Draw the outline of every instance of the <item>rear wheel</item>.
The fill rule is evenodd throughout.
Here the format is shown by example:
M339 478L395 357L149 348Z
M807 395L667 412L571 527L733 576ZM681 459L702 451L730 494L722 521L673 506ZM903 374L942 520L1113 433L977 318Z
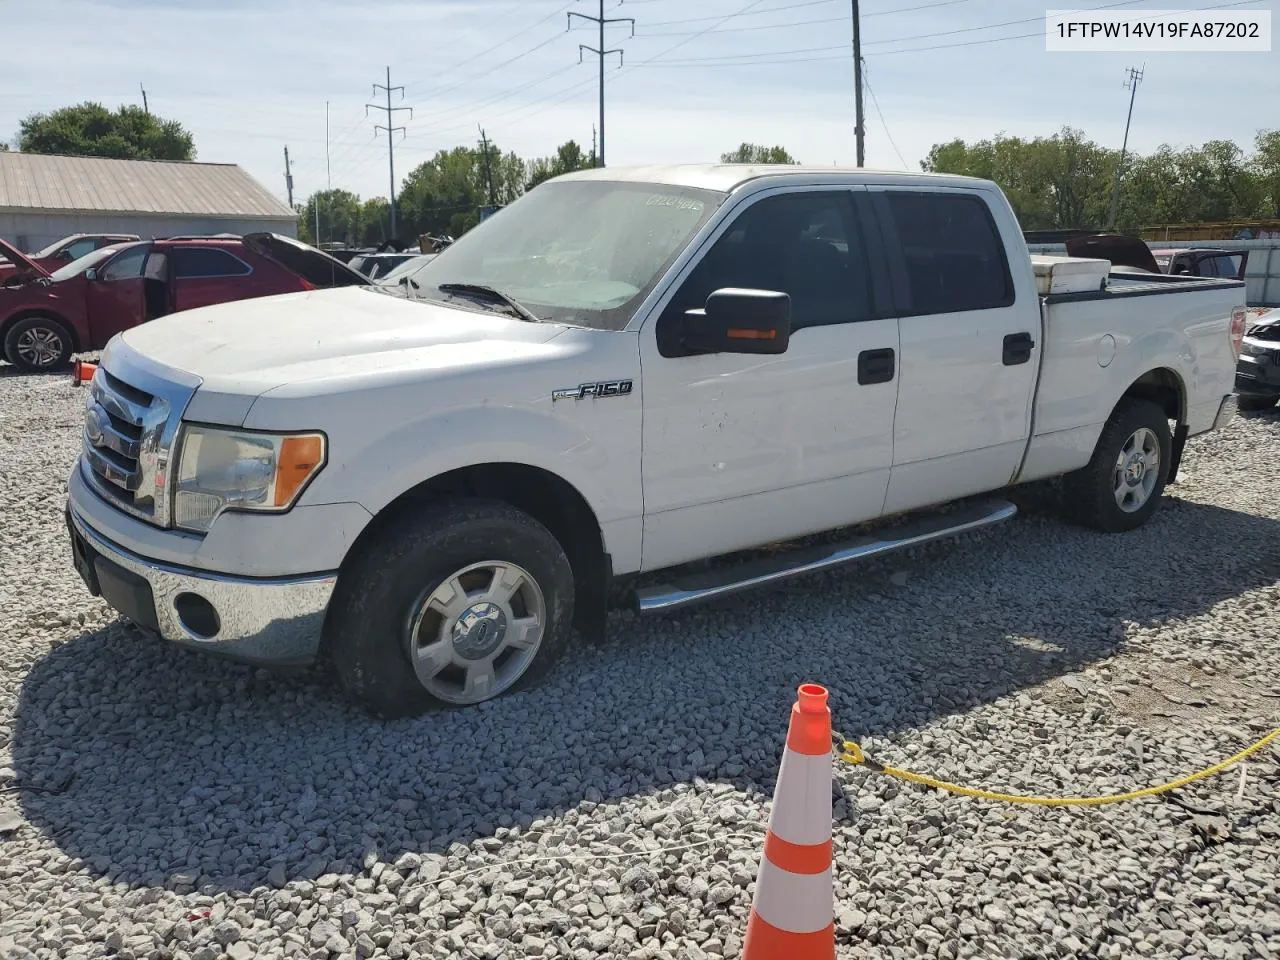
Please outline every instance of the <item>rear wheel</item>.
M1279 398L1275 397L1239 396L1237 398L1239 409L1246 412L1255 412L1268 410L1273 408Z
M476 704L529 684L543 676L564 651L570 634L574 597L573 574L560 543L534 518L504 503L489 501L457 501L412 509L362 547L340 574L329 621L329 641L340 680L353 696L375 712L390 716L412 715L434 706L464 706Z
M1147 400L1126 399L1121 401L1104 427L1090 462L1085 468L1064 477L1065 506L1071 519L1083 525L1106 532L1121 532L1134 529L1145 523L1157 508L1167 480L1172 451L1171 436L1165 410Z
M61 321L49 316L31 316L18 321L9 330L5 338L4 345L6 358L17 367L27 372L45 372L61 368L69 362L73 349L73 339L71 333Z

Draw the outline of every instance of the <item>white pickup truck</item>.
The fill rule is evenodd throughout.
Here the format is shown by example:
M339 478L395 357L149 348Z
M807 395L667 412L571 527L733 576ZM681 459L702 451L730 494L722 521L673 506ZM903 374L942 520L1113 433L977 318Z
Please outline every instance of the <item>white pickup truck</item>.
M265 664L302 664L325 652L353 696L385 715L480 702L535 679L564 654L573 627L597 632L612 601L658 612L1008 519L1013 505L971 498L1024 482L1065 474L1065 502L1075 520L1104 531L1128 531L1151 517L1188 438L1223 425L1235 412L1232 385L1246 313L1240 281L1110 273L1107 261L1030 258L1013 212L995 184L967 178L820 168L715 165L592 170L549 181L483 223L391 291L355 288L300 293L192 310L127 331L109 343L88 391L83 451L69 479L68 523L77 567L89 587L127 617L177 643ZM814 538L792 550L756 548L910 513L886 533Z

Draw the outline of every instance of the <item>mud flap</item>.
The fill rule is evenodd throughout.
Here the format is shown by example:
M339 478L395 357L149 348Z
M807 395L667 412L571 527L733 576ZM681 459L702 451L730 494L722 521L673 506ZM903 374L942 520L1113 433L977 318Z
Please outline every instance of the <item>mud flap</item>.
M1188 427L1184 424L1179 424L1173 434L1171 446L1171 459L1169 472L1166 482L1167 486L1175 483L1188 436Z

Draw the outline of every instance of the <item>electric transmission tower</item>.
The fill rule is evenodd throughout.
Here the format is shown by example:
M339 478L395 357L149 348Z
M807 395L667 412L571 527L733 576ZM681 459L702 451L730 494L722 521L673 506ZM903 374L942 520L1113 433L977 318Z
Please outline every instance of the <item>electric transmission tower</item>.
M394 126L393 120L395 112L408 111L412 120L413 112L412 107L392 107L392 91L399 91L402 99L404 95L404 86L391 87L390 66L386 70L386 84L373 84L374 93L382 89L386 94L386 107L379 104L366 104L366 117L370 109L385 111L387 121L386 125L375 125L375 131L386 130L388 140L390 183L390 235L393 240L396 236L397 209L396 204L394 163L394 132L398 131L407 136L407 128Z
M584 51L596 54L599 60L599 150L595 164L600 167L605 167L605 58L614 53L619 54L621 67L623 60L623 52L621 48L605 49L605 29L607 25L617 23L629 23L631 27L631 34L634 38L635 18L605 18L604 13L604 0L599 0L598 16L590 16L576 12L567 13L569 27L571 30L574 16L597 25L599 33L599 48L583 44L579 45L581 63Z

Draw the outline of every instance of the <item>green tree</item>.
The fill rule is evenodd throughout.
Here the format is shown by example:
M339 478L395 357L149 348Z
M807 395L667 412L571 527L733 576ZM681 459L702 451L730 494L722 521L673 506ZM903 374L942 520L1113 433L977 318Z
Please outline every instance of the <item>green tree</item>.
M778 164L797 164L799 163L783 146L774 146L770 147L744 142L736 149L721 155L721 163Z
M575 141L571 140L558 147L555 155L530 161L526 167L526 189L531 189L546 180L579 170L589 169L595 166L595 158L593 154L586 154Z
M390 204L386 197L377 197L363 201L360 210L360 246L377 246L390 237Z
M360 246L364 236L364 209L358 196L346 190L336 189L315 192L298 210L299 220L299 238L306 243L337 242ZM317 209L319 213L319 238L315 236Z
M1258 182L1259 194L1259 215L1270 218L1280 218L1280 129L1258 131L1255 141L1255 151L1251 163L1252 171Z
M99 103L87 102L45 114L32 114L20 122L19 150L31 153L155 160L188 161L195 158L193 138L177 121L161 119L136 106L123 106L114 112Z

